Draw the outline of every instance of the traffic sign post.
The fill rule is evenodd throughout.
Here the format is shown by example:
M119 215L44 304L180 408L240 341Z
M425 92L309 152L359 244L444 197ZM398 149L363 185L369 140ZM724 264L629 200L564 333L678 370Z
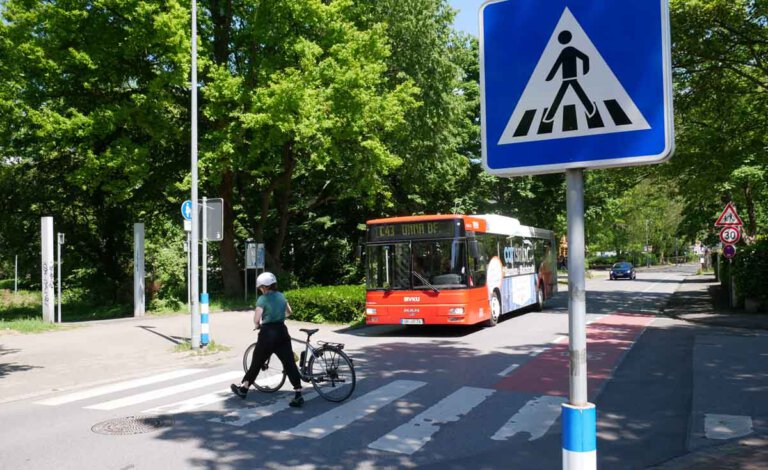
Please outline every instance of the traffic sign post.
M740 227L744 225L742 220L739 216L733 203L729 201L721 214L718 218L715 224L716 227L723 226L738 226Z
M741 233L739 229L735 227L724 227L720 232L720 238L723 244L728 245L732 245L738 243L741 237Z
M584 214L584 169L629 166L663 162L671 156L674 146L669 19L668 0L638 0L631 2L596 2L592 0L487 0L480 9L480 61L482 161L487 172L499 176L511 176L566 172L567 184L569 300L570 402L562 407L563 445L563 467L590 470L596 468L596 410L587 395L586 312Z

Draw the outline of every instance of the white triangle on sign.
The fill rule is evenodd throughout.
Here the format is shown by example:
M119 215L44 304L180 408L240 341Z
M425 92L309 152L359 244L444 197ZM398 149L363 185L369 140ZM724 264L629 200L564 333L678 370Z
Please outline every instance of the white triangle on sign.
M529 80L499 141L500 145L651 129L649 124L568 8L566 7ZM557 95L562 93L562 98L553 113L547 111L556 104ZM585 57L590 64L585 74ZM591 102L591 110L586 106Z

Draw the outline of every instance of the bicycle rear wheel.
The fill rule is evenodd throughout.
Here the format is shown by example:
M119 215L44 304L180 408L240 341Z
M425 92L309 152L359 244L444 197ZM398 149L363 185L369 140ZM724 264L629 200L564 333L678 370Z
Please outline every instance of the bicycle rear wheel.
M283 365L275 354L272 354L263 365L258 375L253 384L254 387L260 391L270 393L279 390L283 385L286 379L286 374L283 369ZM254 343L247 348L243 357L243 368L246 373L251 365L253 354L256 344Z
M351 359L339 349L331 347L323 347L315 352L310 358L308 365L308 369L311 383L320 396L332 402L341 402L350 397L356 387L356 376Z

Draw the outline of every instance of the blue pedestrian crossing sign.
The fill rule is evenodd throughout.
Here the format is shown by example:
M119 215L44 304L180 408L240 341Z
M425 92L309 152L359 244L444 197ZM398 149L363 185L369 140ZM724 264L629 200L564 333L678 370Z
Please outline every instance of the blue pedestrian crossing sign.
M509 176L561 172L568 169L619 167L663 162L671 156L674 146L668 0L635 0L628 2L581 0L489 0L480 8L480 49L482 140L483 163L488 172L500 176Z

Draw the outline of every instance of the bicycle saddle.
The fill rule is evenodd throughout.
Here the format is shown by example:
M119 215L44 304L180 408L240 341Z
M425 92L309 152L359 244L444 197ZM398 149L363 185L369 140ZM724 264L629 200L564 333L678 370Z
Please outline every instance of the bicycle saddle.
M319 329L301 329L299 330L306 333L310 336L315 333L319 331Z

